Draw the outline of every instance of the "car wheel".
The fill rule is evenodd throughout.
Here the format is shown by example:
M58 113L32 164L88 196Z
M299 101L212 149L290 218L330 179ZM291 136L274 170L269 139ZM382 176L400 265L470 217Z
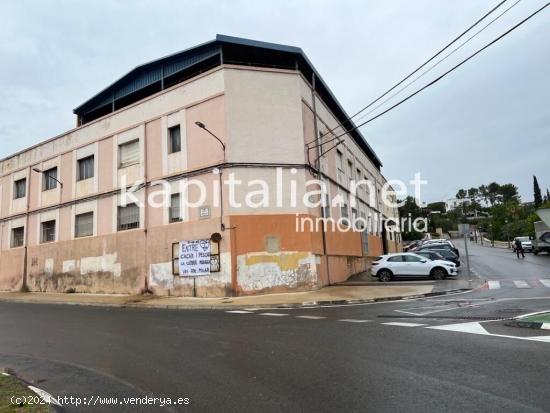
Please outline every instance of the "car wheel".
M431 272L431 277L436 280L442 280L446 278L447 274L445 270L441 268L434 268Z
M389 282L392 280L393 276L393 275L391 272L391 271L384 269L385 270L381 270L378 274L378 277L380 282Z
M538 250L533 250L533 254L536 255L538 255Z

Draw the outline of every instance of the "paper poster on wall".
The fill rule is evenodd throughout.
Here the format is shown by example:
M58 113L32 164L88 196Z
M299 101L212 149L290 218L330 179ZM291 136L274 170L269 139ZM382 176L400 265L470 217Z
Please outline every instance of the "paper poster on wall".
M180 241L179 246L179 276L192 276L209 275L211 271L211 248L210 239L200 239L198 240L192 240Z

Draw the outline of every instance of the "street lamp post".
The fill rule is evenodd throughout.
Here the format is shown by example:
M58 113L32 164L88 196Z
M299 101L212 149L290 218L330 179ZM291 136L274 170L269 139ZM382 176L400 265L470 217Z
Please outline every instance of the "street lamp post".
M221 231L225 231L226 228L223 222L223 180L222 176L223 166L219 167L219 176L220 206L220 225ZM222 140L207 128L205 124L199 121L195 121L195 125L204 130L219 142L222 148L223 152L223 164L225 164L226 158L226 147Z

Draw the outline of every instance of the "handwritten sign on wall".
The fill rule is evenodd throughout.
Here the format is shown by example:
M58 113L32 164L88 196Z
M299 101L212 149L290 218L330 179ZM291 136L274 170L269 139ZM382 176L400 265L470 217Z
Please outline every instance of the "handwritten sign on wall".
M179 272L180 276L191 276L210 275L211 258L211 245L209 239L201 239L197 240L192 240L180 241L179 246Z

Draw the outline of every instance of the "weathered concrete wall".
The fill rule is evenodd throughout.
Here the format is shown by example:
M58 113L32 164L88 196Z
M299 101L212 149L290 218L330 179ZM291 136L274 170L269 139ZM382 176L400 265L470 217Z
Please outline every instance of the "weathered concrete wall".
M18 248L12 250L0 251L0 291L16 291L21 287L23 270L24 256L24 248Z

